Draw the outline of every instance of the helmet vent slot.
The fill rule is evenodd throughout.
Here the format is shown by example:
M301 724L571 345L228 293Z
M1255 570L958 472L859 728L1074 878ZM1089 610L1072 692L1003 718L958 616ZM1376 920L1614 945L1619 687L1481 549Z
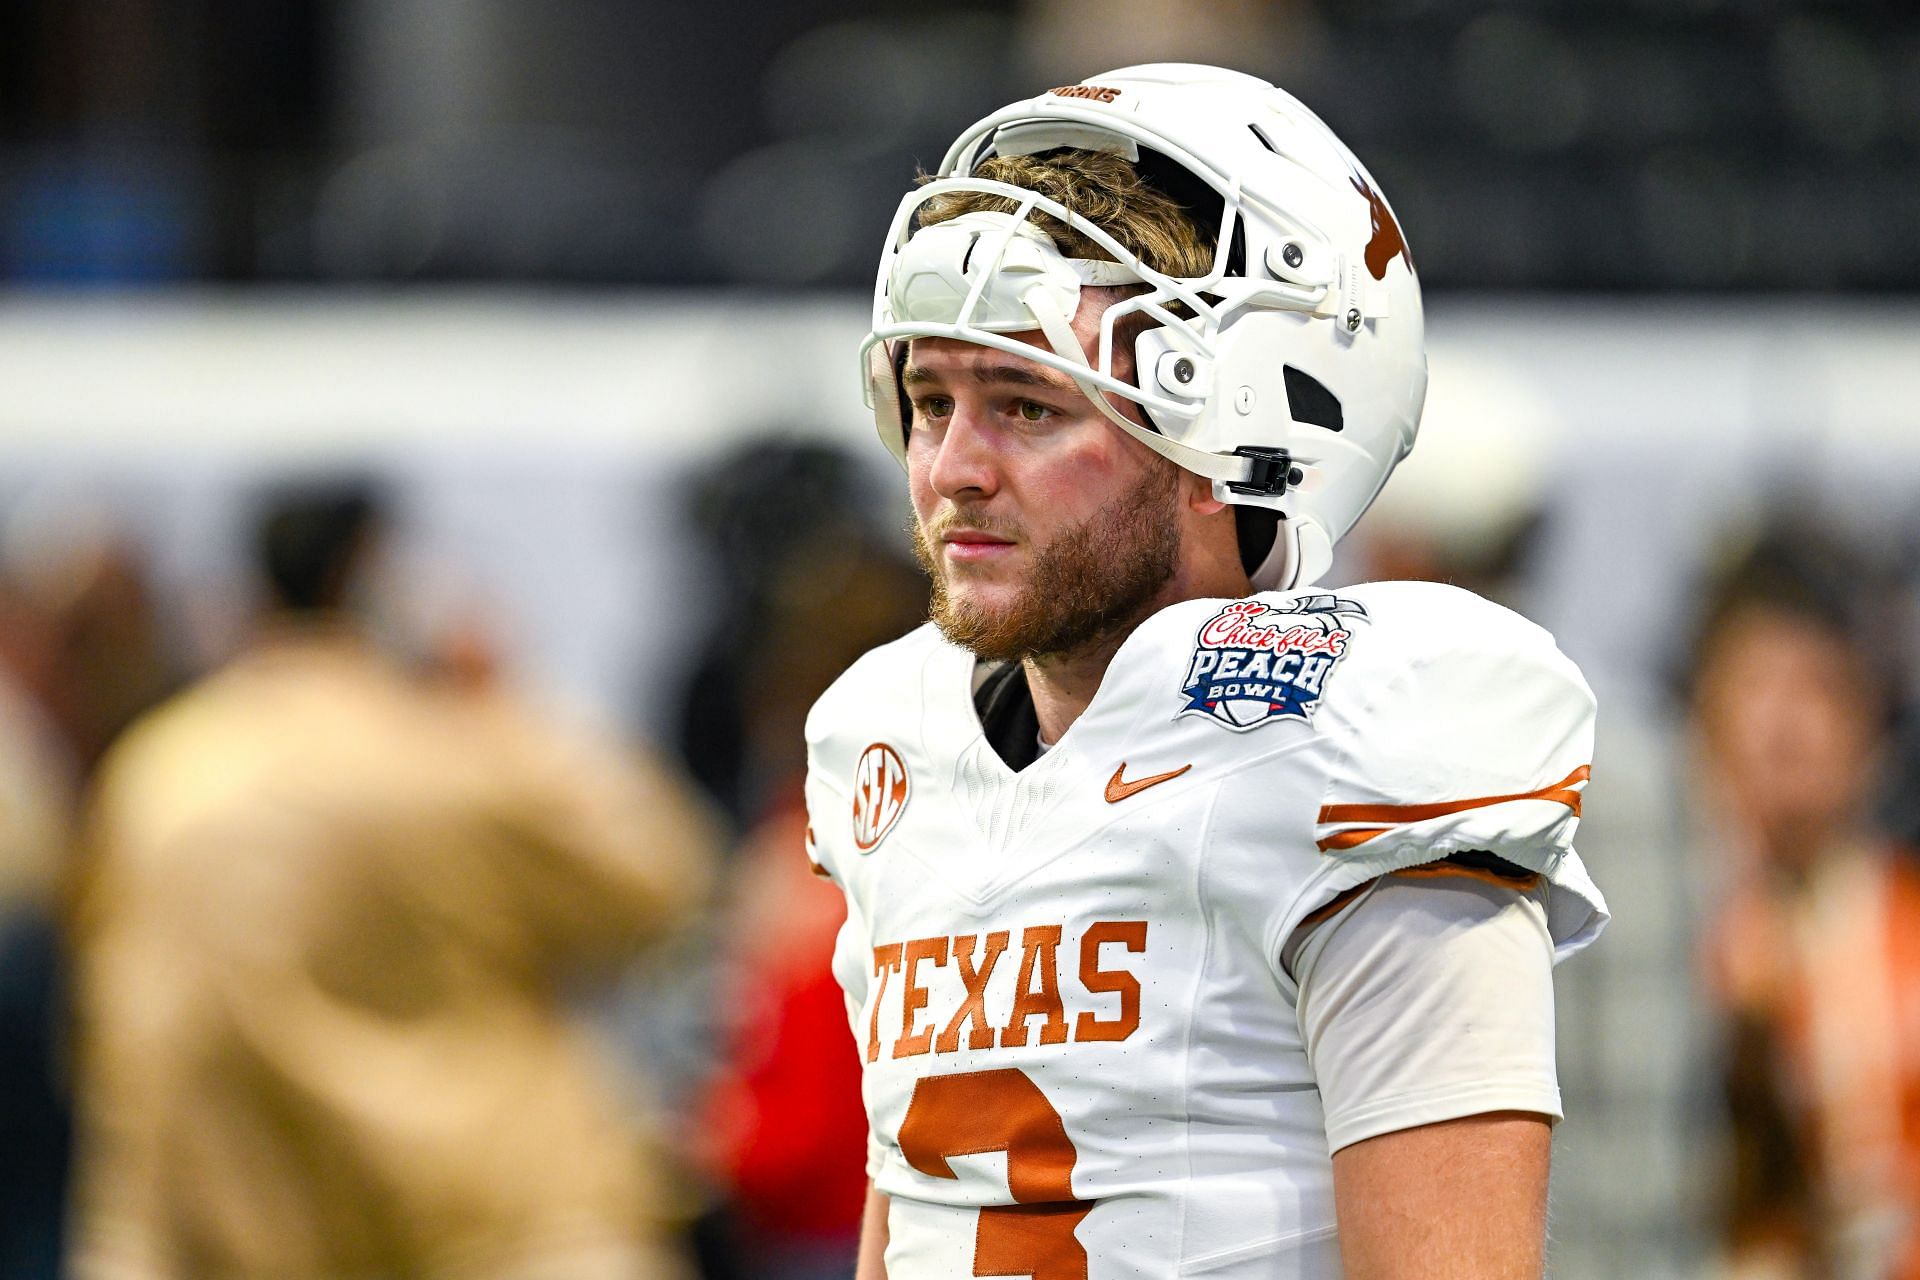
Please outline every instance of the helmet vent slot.
M1284 369L1284 382L1291 416L1295 421L1324 428L1336 432L1343 430L1344 422L1341 403L1326 386L1310 375L1288 364Z
M1269 151L1275 154L1279 154L1278 148L1267 135L1257 124L1249 123L1248 128L1262 145Z

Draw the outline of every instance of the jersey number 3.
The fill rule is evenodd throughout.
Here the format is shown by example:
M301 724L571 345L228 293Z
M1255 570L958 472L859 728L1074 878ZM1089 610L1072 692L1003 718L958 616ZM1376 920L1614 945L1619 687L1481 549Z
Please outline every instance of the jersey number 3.
M913 1168L931 1177L956 1178L947 1158L1005 1150L1012 1205L982 1207L978 1216L973 1274L980 1277L1032 1276L1034 1280L1087 1280L1089 1257L1074 1232L1094 1204L1072 1198L1071 1177L1077 1154L1058 1112L1023 1070L1007 1068L921 1078L916 1086L897 1136L902 1155Z

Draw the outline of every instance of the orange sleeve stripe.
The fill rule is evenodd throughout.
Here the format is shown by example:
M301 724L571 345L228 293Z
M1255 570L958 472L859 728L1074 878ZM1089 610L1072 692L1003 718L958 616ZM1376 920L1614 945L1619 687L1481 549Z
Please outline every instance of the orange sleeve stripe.
M1330 805L1322 808L1318 819L1319 823L1376 822L1399 824L1421 821L1476 808L1523 800L1545 800L1566 804L1577 817L1582 811L1582 796L1575 786L1590 779L1591 765L1582 765L1557 783L1529 792L1415 805Z
M1317 842L1317 847L1323 852L1353 848L1391 829L1384 827L1372 827L1370 828L1355 828L1337 833Z

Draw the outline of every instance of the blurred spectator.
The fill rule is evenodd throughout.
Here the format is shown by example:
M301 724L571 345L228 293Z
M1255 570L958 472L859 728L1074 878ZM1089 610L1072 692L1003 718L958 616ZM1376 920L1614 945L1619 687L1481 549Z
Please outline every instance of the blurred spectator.
M65 873L74 801L74 770L71 755L39 699L52 661L48 620L6 580L0 578L0 1150L0 1274L12 1280L50 1280L57 1275L68 1148L68 1119L64 1099L55 1085L59 997L56 919L59 879Z
M5 575L21 642L15 649L19 678L42 711L82 777L90 774L109 744L133 719L179 687L180 675L157 616L145 558L128 533L112 517L69 494L54 491L9 514L5 543Z
M1843 559L1803 537L1763 540L1711 593L1696 657L1693 706L1724 883L1709 934L1709 965L1724 1024L1725 1084L1731 1143L1725 1190L1724 1247L1734 1276L1920 1278L1920 866L1870 827L1869 813L1890 723L1890 698L1860 606L1870 585Z
M688 705L724 686L737 720L705 727L704 742L730 744L724 774L752 825L733 862L724 921L726 967L716 980L725 1017L715 1078L702 1111L702 1146L728 1201L707 1258L710 1276L740 1275L759 1280L844 1280L853 1270L867 1177L860 1072L841 991L830 972L834 938L845 915L844 895L807 871L803 723L812 701L861 653L906 632L926 618L927 583L870 513L886 509L884 498L864 491L862 465L839 451L813 446L757 446L754 468L730 458L702 491L703 521L734 586L723 598L741 603L723 614Z
M1018 45L1037 80L1063 85L1075 82L1103 68L1158 62L1191 62L1241 68L1272 79L1311 102L1315 95L1303 84L1327 58L1326 32L1312 0L1191 0L1176 7L1149 0L1025 0L1018 9L1022 20Z
M255 642L229 665L136 724L107 756L87 816L73 934L76 957L79 1138L71 1274L137 1278L513 1277L520 1280L647 1280L684 1274L650 1214L667 1194L613 1076L562 1003L562 982L595 964L615 964L697 905L707 876L708 832L698 811L668 778L608 745L568 737L494 690L419 676L383 656L343 606L381 525L373 493L350 486L285 495L261 521L257 549L274 604Z
M73 810L77 765L65 736L48 714L42 698L49 682L46 674L56 663L48 619L6 579L0 576L0 907L21 907L43 912L52 909L64 869Z
M925 589L911 563L898 555L891 581L875 584L881 546L894 546L896 495L879 487L864 464L839 448L762 437L732 450L695 481L689 521L707 543L713 566L704 581L718 608L682 697L678 744L691 773L740 826L750 826L805 770L803 720L814 696L837 676L835 638L849 632L894 638L925 617ZM764 642L770 627L805 621L786 648L771 648Z

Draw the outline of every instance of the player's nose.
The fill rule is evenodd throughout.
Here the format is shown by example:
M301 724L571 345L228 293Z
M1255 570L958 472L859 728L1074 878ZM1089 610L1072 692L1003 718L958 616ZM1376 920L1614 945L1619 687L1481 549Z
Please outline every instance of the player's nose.
M937 494L950 500L962 497L977 498L997 491L999 475L999 461L990 430L984 426L979 411L961 404L956 406L941 438L929 470L929 484Z

